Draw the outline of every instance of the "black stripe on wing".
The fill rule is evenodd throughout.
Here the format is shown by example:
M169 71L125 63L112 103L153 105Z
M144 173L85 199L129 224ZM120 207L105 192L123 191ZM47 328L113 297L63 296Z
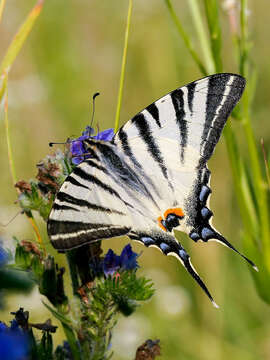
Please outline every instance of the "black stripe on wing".
M159 147L156 142L151 132L150 127L147 121L142 113L140 113L131 119L133 120L131 120L138 130L142 140L144 141L147 147L148 152L158 165L159 166L164 177L168 182L168 184L172 189L172 186L168 178L167 169L165 165L163 157Z
M52 244L56 249L61 250L68 250L82 245L90 242L112 237L121 236L127 234L130 228L125 226L117 225L91 223L87 223L67 221L60 221L49 219L47 226L48 233L50 237Z
M58 211L62 210L60 211L68 210L77 211L81 211L78 209L67 205L63 205L56 203L53 204L53 209Z
M133 163L135 166L136 167L140 168L142 167L140 163L137 160L133 153L128 141L128 138L126 132L121 127L117 134L121 144L122 148L124 152L129 158Z
M94 184L101 188L105 191L121 199L120 195L111 187L103 182L93 175L89 173L84 170L79 166L74 169L73 173L82 179Z
M204 161L208 160L212 154L211 149L215 149L214 148L213 144L216 144L216 142L211 142L207 147L207 143L204 142L208 137L214 118L217 114L217 110L221 103L223 99L225 90L228 80L232 77L228 74L223 74L223 77L218 77L218 81L216 76L209 77L208 87L207 90L206 107L205 120L201 144L201 149L204 145L204 150L202 155L207 158ZM218 141L223 125L220 130L219 136L216 136L216 141ZM224 123L227 119L226 117Z
M176 116L176 122L179 128L180 132L180 137L181 151L180 155L182 164L184 161L184 156L185 150L187 143L188 131L187 122L183 120L185 116L184 105L183 90L181 89L177 89L170 94L171 98L174 108Z
M65 182L68 182L76 186L84 188L89 190L89 187L84 185L84 184L81 183L77 180L71 175L69 175L65 180Z
M141 193L150 200L152 201L155 206L159 209L159 207L157 203L154 199L151 192L154 191L158 194L158 189L156 189L153 183L149 177L138 170L130 167L121 154L119 154L117 146L111 143L100 142L92 140L88 140L88 143L96 147L99 156L106 167L106 174L112 178L118 184L122 182L124 186L127 186L134 191ZM133 164L136 161L135 156L131 160L133 159ZM152 186L150 189L148 185Z
M159 127L160 128L161 128L161 124L159 118L159 110L155 103L155 102L151 104L145 109L151 114L151 115L154 119Z
M57 193L57 200L61 201L59 202L64 202L75 205L79 207L85 207L91 210L99 211L101 212L114 213L120 215L125 215L123 212L113 209L94 204L82 199L73 197L71 195L61 191ZM59 210L61 205L62 209L66 206L66 210L72 210L79 211L79 210L75 208L64 205L58 204L59 203L54 203L53 208L55 210Z
M244 90L245 84L245 79L239 75L229 74L217 74L210 77L209 78L207 93L207 97L206 116L202 138L201 146L203 159L203 165L210 158L219 139L223 128L227 119L235 106L240 99ZM225 95L226 86L229 87L229 93Z
M188 95L188 101L189 109L192 115L193 109L193 101L195 90L196 85L193 81L193 83L191 83L187 85Z

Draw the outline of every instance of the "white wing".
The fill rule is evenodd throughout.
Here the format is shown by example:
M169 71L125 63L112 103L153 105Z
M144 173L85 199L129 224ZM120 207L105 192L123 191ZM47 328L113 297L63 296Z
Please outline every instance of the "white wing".
M115 136L112 142L97 141L90 138L84 142L92 158L81 163L66 180L58 193L48 221L48 232L53 245L58 249L64 250L100 239L127 234L132 239L137 240L148 246L157 246L164 254L176 256L213 302L211 295L191 264L189 256L171 233L174 228L187 232L193 241L215 239L237 252L239 252L208 223L213 213L208 208L210 189L209 183L210 173L206 164L213 152L229 115L241 96L246 82L241 76L230 74L217 74L189 84L170 93L149 106L124 125ZM242 255L253 267L253 263Z

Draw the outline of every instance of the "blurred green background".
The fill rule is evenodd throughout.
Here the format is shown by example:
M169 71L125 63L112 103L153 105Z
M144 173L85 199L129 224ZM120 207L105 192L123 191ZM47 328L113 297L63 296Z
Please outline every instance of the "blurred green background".
M50 141L63 141L71 135L78 136L90 121L91 113L89 106L92 94L98 90L101 94L96 100L96 111L95 120L102 130L114 126L114 122L128 2L123 0L83 0L71 1L63 0L47 1L40 17L9 75L9 117L12 143L18 180L33 178L37 172L35 164L53 150L47 146ZM217 244L194 244L183 236L183 245L192 253L192 261L207 284L220 308L216 311L200 289L174 258L167 258L154 249L145 249L134 243L133 248L138 252L144 251L139 260L142 273L154 280L157 291L153 299L129 318L121 318L113 336L114 359L133 359L137 347L148 338L160 338L162 348L162 359L215 360L228 359L270 359L270 320L269 307L258 298L248 267L238 256ZM199 72L176 33L163 0L135 0L131 22L121 119L123 123L153 101L171 90L201 77ZM263 136L266 148L270 148L270 124L268 118L268 99L270 91L269 43L270 25L269 18L270 4L265 1L249 1L249 14L253 61L257 71L257 88L253 116L253 125L258 143ZM211 207L215 214L214 225L231 242L240 249L241 223L236 201L225 147L222 138L209 165L212 172L212 190ZM5 223L19 210L15 203L16 193L12 185L9 169L3 119L1 114L1 141L0 145L1 171L0 185L1 191L0 222ZM0 29L0 54L4 53L15 32L34 4L33 0L8 0ZM31 322L43 322L50 316L45 310L41 302L41 297L36 290L30 295L25 296L14 294L7 297L7 308L0 313L0 319L9 320L9 312L21 306L30 311ZM0 227L0 235L6 247L13 248L11 236L21 239L33 239L32 231L26 219L20 215L7 228ZM221 11L224 44L223 51L224 71L237 72L227 16ZM199 46L192 24L187 0L173 2L186 30L192 33L194 42ZM110 247L119 252L128 240L125 238L103 242L104 251ZM241 143L242 134L241 126L234 121L234 132ZM61 341L62 331L58 329L57 344ZM44 239L46 231L42 223ZM247 145L242 141L243 150Z

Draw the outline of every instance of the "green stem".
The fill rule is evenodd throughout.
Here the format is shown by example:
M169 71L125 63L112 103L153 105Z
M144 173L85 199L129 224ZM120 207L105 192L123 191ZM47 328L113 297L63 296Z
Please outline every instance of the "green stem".
M261 141L261 145L264 159L265 168L265 172L267 180L269 191L270 189L270 175L268 162L266 153L264 145L264 141L262 137Z
M210 37L211 48L212 50L212 54L215 64L215 72L222 72L222 67L221 48L222 44L221 31L220 22L218 14L218 4L217 0L204 0L205 9Z
M209 74L211 74L215 72L215 63L214 63L209 43L206 31L205 30L205 26L204 26L201 14L202 14L198 4L198 0L189 0L188 3L190 7L191 13L193 18L193 22L197 32L198 37L200 40L201 46L204 53L204 56L208 75Z
M183 27L179 19L176 14L174 9L171 3L171 0L165 0L165 4L166 4L169 11L171 17L176 27L179 34L183 40L187 49L195 62L204 76L208 75L207 74L207 71L205 67L201 61L198 55L194 49L193 45L190 38L186 32L185 32Z
M125 35L124 46L122 60L121 72L119 84L118 98L116 111L114 132L117 132L119 125L120 113L122 101L123 89L124 80L126 63L127 51L129 35L130 26L133 0L129 0L129 4L127 17L127 21Z
M79 281L78 277L76 264L74 260L75 254L76 249L74 250L72 250L68 251L66 255L69 268L72 286L73 291L73 295L79 297L78 291L80 284L79 286Z
M71 328L64 323L62 321L62 326L71 350L74 360L81 360L80 352L78 346L74 333Z
M0 21L1 23L4 8L6 1L7 0L1 0L0 7Z
M270 253L269 230L268 207L266 190L264 187L257 145L255 139L251 123L250 112L250 88L248 85L243 96L243 113L242 122L248 147L250 159L250 169L252 173L254 191L256 196L257 205L260 222L260 228L261 238L264 250L263 254L265 258L268 269L270 271ZM247 18L246 14L247 0L241 0L240 21L240 28L241 34L239 42L239 49L240 53L239 68L241 74L248 78L249 76L247 62L248 57Z
M237 145L231 125L230 121L229 119L224 130L224 135L231 168L236 196L242 219L244 226L248 233L254 233L254 220L256 217L253 211L253 207L250 209L249 203L245 200L249 197L245 193L243 185L244 182L246 189L246 183L245 185L246 177L241 159Z
M246 137L248 147L249 151L250 161L250 166L253 177L254 186L254 190L256 197L258 205L259 219L260 217L261 234L264 250L264 254L269 271L270 269L270 249L269 234L268 211L267 198L261 171L257 147L255 141L254 134L251 126L249 114L247 113L242 121ZM244 105L244 110L246 107Z
M245 0L241 0L240 17L240 36L239 41L240 61L239 66L240 74L243 76L247 76L247 61L248 57L247 42L247 19L246 15L247 7L247 1Z
M12 149L10 137L9 123L8 116L8 88L6 84L6 87L4 99L4 116L5 122L6 136L8 152L9 167L13 184L14 184L14 186L17 181L16 173L15 168L14 162ZM7 82L7 74L4 80L5 81Z

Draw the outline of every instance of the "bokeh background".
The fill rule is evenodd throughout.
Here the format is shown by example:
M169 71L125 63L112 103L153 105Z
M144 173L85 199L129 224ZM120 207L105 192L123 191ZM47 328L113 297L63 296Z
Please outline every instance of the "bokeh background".
M45 1L44 9L22 51L16 61L9 78L9 117L12 142L18 179L28 180L37 174L36 163L53 150L47 146L50 141L63 141L71 135L78 136L91 119L90 102L93 93L98 91L102 94L96 99L95 125L99 124L101 130L113 127L115 114L128 1L124 0L71 0ZM269 307L258 297L247 265L233 253L217 244L194 244L183 236L183 245L192 253L192 261L207 284L220 308L215 310L205 295L174 258L167 258L154 249L145 249L134 243L135 251L142 252L139 261L141 267L139 271L154 280L156 292L152 300L129 318L120 318L113 336L114 359L133 359L137 347L148 338L160 338L162 347L162 359L215 360L230 359L270 359L270 318ZM157 98L178 87L201 77L199 71L175 31L162 0L135 0L131 23L121 119L123 123ZM254 102L253 125L258 145L262 136L266 147L270 149L269 98L270 89L269 44L270 25L269 18L270 4L266 1L249 1L249 24L253 63L257 70L257 88ZM212 190L211 207L215 214L213 225L241 250L241 223L236 201L225 147L222 138L209 165L212 172ZM0 150L1 168L0 187L1 191L0 222L5 224L18 210L15 202L16 193L13 187L9 169L3 119L1 114L0 126L1 136ZM34 4L33 0L8 0L0 29L0 55L4 53L15 32ZM31 322L42 322L51 316L43 307L39 293L36 289L30 295L12 294L6 298L6 308L0 314L0 319L9 321L9 312L21 306L30 311ZM33 239L33 234L29 224L23 216L19 216L7 227L0 227L0 235L6 247L14 248L12 236L22 239ZM227 16L221 10L224 71L237 72ZM200 50L192 23L187 0L173 2L186 30L193 34L193 40ZM125 238L102 242L105 251L110 247L119 252L129 239ZM234 130L244 153L246 144L242 140L241 125L234 121ZM62 331L58 328L56 344L62 341ZM41 225L46 239L45 226Z

